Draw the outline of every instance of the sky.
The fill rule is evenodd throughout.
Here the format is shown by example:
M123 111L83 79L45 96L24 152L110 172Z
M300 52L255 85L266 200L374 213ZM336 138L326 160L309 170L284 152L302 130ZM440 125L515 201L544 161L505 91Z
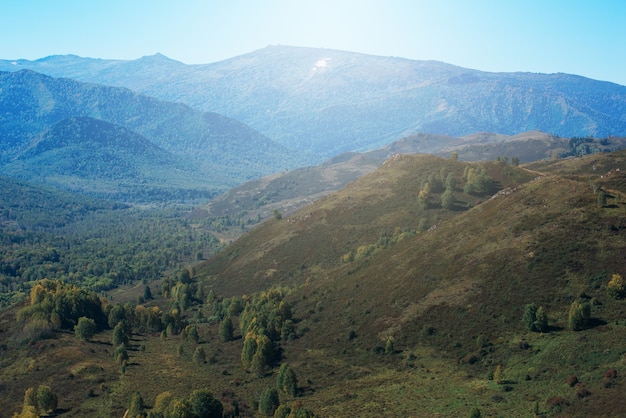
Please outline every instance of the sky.
M418 60L436 60L468 68L496 72L570 73L626 85L626 0L616 0L296 0L0 0L0 59L35 59L58 54L71 54L94 58L131 60L158 53L187 64L205 64L223 60L273 45L284 45L335 49L376 55L401 57Z

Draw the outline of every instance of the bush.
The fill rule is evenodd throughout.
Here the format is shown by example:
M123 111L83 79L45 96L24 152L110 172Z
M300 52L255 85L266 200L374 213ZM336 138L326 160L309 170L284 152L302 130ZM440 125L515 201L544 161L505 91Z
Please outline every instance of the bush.
M619 274L613 274L612 277L607 286L607 291L609 295L615 298L620 299L626 296L626 284L623 277Z

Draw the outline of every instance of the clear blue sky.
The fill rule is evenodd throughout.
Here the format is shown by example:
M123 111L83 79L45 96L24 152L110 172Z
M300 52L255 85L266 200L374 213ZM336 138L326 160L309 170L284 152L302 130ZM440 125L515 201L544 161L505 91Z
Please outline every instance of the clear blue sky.
M548 73L565 72L626 85L626 0L620 0L371 0L23 0L0 0L0 59L35 59L54 54L74 54L88 57L114 59L134 59L159 52L171 58L190 64L215 62L271 45L284 45L331 48L378 55L424 60L437 60L465 67L488 71L526 71Z

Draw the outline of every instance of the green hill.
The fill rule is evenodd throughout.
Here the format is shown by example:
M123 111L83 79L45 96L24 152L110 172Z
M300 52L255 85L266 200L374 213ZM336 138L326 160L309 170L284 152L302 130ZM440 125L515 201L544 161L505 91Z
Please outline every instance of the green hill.
M375 171L291 215L272 219L238 239L223 251L180 276L166 280L159 296L145 306L162 310L163 321L182 312L183 323L172 322L165 333L144 328L145 308L125 307L134 333L127 347L129 359L121 369L111 356L112 327L98 332L91 342L82 342L61 331L55 339L21 343L18 334L30 322L27 315L45 307L34 304L2 313L0 332L5 343L1 382L12 382L2 410L18 411L25 388L49 381L59 395L59 406L66 415L122 415L134 391L140 391L149 412L157 412L165 390L181 400L198 387L208 388L228 412L253 417L261 407L264 390L276 386L288 363L297 376L296 392L279 390L280 403L288 407L303 407L319 416L468 416L477 408L483 416L619 416L626 406L623 393L624 348L623 290L617 277L626 275L626 194L625 151L515 167L501 162L470 163L424 155L394 155ZM235 329L230 338L223 338L226 317Z

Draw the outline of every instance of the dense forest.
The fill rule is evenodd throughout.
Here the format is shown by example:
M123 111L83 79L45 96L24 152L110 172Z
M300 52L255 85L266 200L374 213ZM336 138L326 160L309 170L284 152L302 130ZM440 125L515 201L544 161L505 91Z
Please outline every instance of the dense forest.
M4 178L0 184L0 305L5 306L23 299L35 281L47 278L75 284L87 289L103 292L120 285L141 281L145 283L161 278L167 272L172 272L211 253L219 246L219 242L197 222L193 224L182 216L190 208L181 206L139 208L66 193Z

